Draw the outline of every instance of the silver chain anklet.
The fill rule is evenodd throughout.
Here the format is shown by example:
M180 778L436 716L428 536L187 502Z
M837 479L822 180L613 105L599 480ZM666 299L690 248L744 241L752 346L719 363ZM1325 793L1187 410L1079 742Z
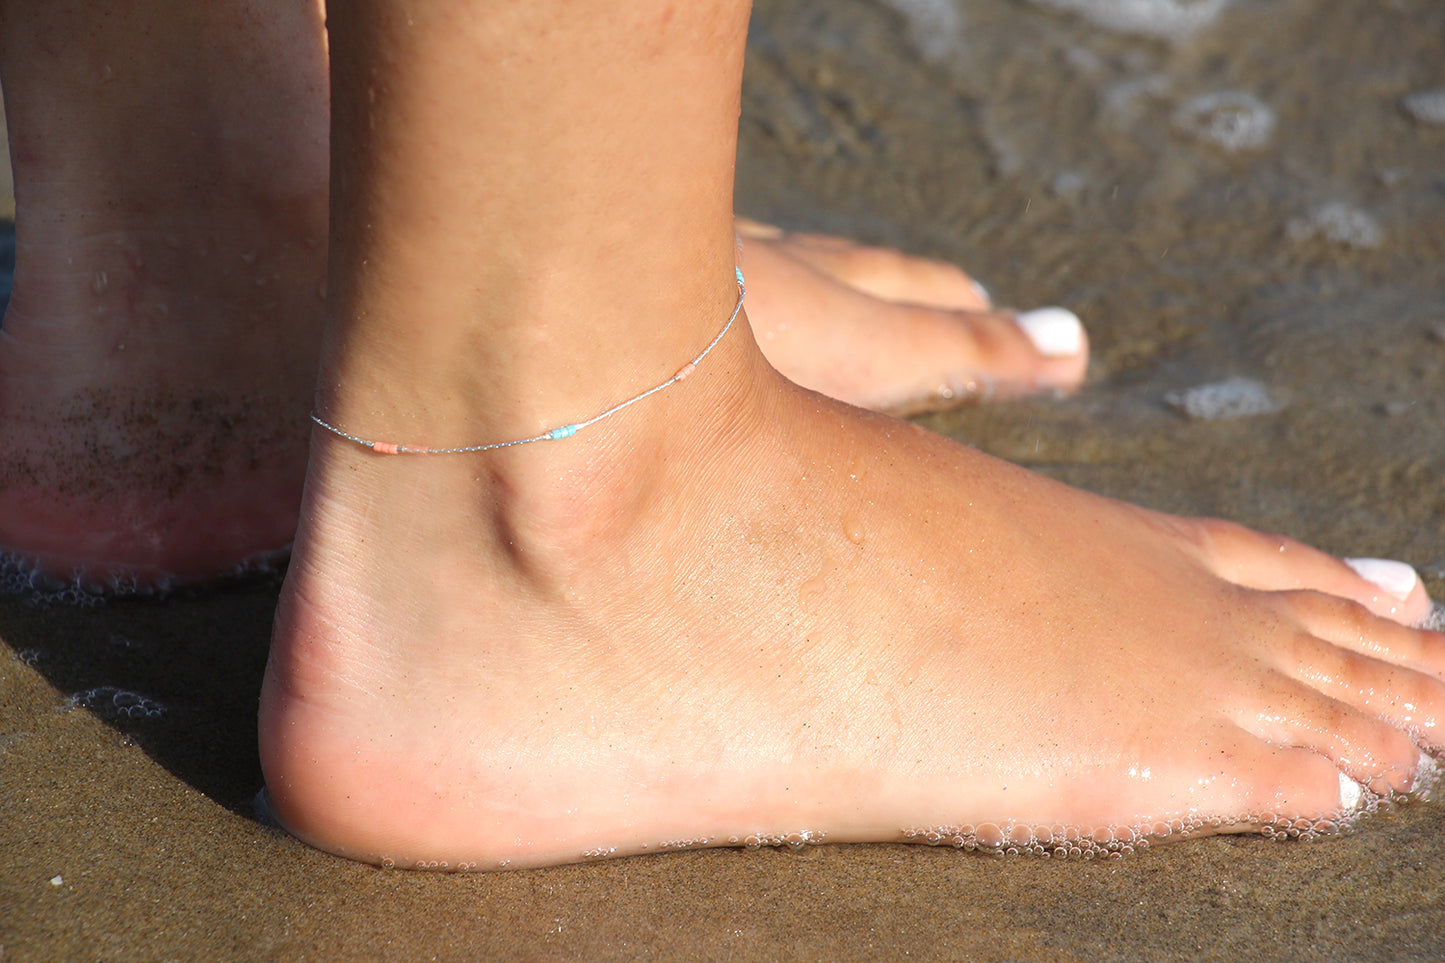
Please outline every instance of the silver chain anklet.
M503 442L469 446L441 448L368 440L349 433L323 420L313 411L310 416L313 422L336 435L380 454L453 454L481 452L537 442L559 440L573 436L578 432L688 377L727 333L741 312L745 298L745 283L741 268L734 268L739 292L736 306L719 332L697 356L677 370L669 379L584 421L564 425L531 437Z

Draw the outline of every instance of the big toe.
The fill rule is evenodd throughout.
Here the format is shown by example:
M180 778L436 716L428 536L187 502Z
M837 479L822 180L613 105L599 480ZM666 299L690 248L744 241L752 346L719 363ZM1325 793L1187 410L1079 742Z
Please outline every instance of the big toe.
M1074 313L1058 307L1018 313L1002 311L947 311L891 305L896 320L879 349L856 359L857 367L839 369L839 374L859 388L859 396L841 399L903 415L937 410L973 400L1005 399L1052 391L1073 391L1083 382L1088 364L1088 340L1082 324Z

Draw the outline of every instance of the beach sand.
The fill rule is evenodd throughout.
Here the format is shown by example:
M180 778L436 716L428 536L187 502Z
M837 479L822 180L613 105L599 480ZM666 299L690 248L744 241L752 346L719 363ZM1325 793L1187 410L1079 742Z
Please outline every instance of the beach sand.
M1096 359L1080 396L976 407L921 423L1075 484L1176 512L1225 515L1347 554L1404 558L1420 567L1436 599L1445 594L1445 128L1411 112L1406 97L1445 85L1445 7L1434 0L1159 2L1143 28L1201 20L1194 33L1165 39L1120 31L1117 3L922 0L767 2L755 12L742 122L739 205L745 213L792 227L829 230L952 259L974 271L1000 302L1073 306L1092 330ZM901 845L703 851L497 875L451 876L376 870L317 853L255 820L254 712L277 586L262 582L78 610L0 599L0 960L692 959L1272 960L1445 960L1445 802L1410 803L1334 838L1302 843L1230 836L1155 847L1124 859L1080 862L990 857Z

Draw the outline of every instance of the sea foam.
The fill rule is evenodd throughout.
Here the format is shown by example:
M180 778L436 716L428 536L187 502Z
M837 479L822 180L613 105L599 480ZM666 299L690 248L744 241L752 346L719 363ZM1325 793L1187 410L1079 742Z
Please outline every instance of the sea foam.
M1276 114L1271 108L1252 94L1239 91L1223 91L1196 96L1187 101L1176 110L1173 121L1178 128L1231 152L1262 147L1267 143L1276 125Z
M1412 93L1403 98L1402 105L1408 114L1421 123L1433 125L1445 125L1445 87Z
M1176 40L1183 39L1215 21L1231 0L1033 0L1040 4L1076 13L1098 26L1111 31Z
M885 0L886 4L902 15L907 23L909 40L924 58L931 61L941 61L958 50L961 41L963 20L955 0Z
M1377 220L1365 210L1340 202L1330 202L1313 209L1308 215L1290 220L1286 229L1288 236L1294 241L1307 241L1316 237L1322 237L1331 242L1358 249L1371 249L1379 247L1383 241L1384 232Z
M1222 420L1271 414L1280 410L1284 404L1262 383L1252 379L1236 377L1220 381L1201 385L1165 395L1165 401L1192 420Z

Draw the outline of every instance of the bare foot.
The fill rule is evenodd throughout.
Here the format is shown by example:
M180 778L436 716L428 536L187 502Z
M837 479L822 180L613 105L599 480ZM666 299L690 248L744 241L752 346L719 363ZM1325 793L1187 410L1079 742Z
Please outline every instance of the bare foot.
M60 1L7 11L3 64L19 200L16 275L0 346L0 584L70 597L78 591L139 590L226 574L282 556L293 535L306 457L306 436L324 308L327 183L327 91L317 11L286 2L258 17L249 3L208 6L147 0L131 16L97 22L88 5Z
M925 840L994 849L1121 851L1145 835L1334 824L1370 796L1411 789L1423 760L1417 745L1445 745L1445 636L1401 625L1424 617L1429 603L1410 569L1391 563L1360 566L1395 595L1340 562L1296 543L1222 523L1168 517L1069 489L904 423L845 406L785 382L763 363L745 329L736 328L692 379L572 439L473 456L383 457L325 433L316 438L301 531L283 596L260 712L263 765L276 815L305 841L373 864L458 869L530 866L683 847L812 841ZM374 408L341 383L340 416L361 417Z
M994 309L980 286L954 266L822 235L792 233L740 218L734 223L743 246L741 259L751 285L750 314L758 342L769 362L791 380L852 404L896 414L910 414L950 407L972 400L1076 388L1084 378L1088 357L1087 340L1078 319L1065 309L1051 308L1021 313Z

